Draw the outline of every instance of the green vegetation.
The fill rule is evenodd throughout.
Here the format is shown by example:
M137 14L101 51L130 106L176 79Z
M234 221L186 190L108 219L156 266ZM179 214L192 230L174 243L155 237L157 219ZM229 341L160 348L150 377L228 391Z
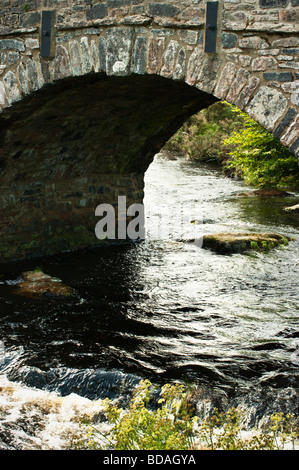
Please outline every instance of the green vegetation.
M161 390L161 396L155 408L153 400L153 394L156 390L148 380L140 381L127 410L114 406L110 400L104 400L105 416L109 423L109 431L101 432L88 420L82 423L82 434L73 439L71 448L75 449L106 450L198 450L203 449L212 450L216 449L231 450L255 450L259 449L276 450L284 449L287 444L291 444L291 448L295 449L295 442L299 436L295 418L290 415L285 416L281 413L273 414L267 427L261 431L253 430L247 434L242 431L242 412L238 409L232 408L226 413L221 413L215 409L213 413L205 419L201 420L194 414L194 398L191 390L187 390L182 384L165 384Z
M228 158L229 147L224 145L223 140L230 134L243 126L243 118L232 112L231 106L223 102L218 102L198 113L187 120L184 124L173 137L169 140L164 148L169 151L176 151L185 154L190 160L204 162L220 164Z
M170 140L164 148L170 151L178 151L186 155L190 160L220 164L227 175L240 177L248 184L260 188L299 189L299 167L297 158L281 145L278 139L249 117L246 113L242 112L237 108L225 102L218 102L189 119L183 126Z
M251 184L260 188L268 187L281 188L299 188L299 167L297 158L289 152L287 148L282 146L277 138L263 128L253 120L245 113L241 112L237 108L231 107L233 112L242 117L244 123L244 127L225 139L223 143L231 148L229 154L230 158L225 162L225 168L242 177L246 183Z

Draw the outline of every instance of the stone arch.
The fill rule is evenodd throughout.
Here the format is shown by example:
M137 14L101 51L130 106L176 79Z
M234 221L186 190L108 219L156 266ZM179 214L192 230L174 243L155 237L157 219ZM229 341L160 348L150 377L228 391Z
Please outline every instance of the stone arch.
M19 51L19 57L0 78L0 122L1 198L2 236L9 241L3 244L0 259L7 260L30 255L38 255L97 244L94 233L95 222L94 213L96 206L102 202L115 204L117 194L127 193L128 203L141 201L143 197L143 174L154 155L188 117L216 101L225 99L245 111L258 122L275 134L295 153L298 145L296 113L282 93L261 80L259 76L222 55L203 53L201 35L196 29L176 30L151 29L129 26L118 26L59 33L56 42L56 51L53 60L46 60L40 57L37 40L8 39L7 48Z
M56 52L53 60L45 60L40 57L37 39L26 40L8 39L6 43L9 50L27 54L16 64L12 63L0 80L0 108L4 109L45 86L66 78L101 72L108 76L157 75L174 80L182 81L212 95L217 99L224 99L240 108L268 130L274 133L291 152L299 154L299 141L295 138L298 131L298 122L296 106L298 99L298 82L292 82L291 72L266 72L262 74L267 80L261 79L261 70L264 70L263 56L254 58L256 74L246 67L246 56L242 57L244 67L231 59L232 54L207 54L203 51L201 34L194 30L182 30L174 33L170 30L152 29L150 33L146 28L140 33L140 28L121 26L101 29L81 31L64 34L57 38ZM262 38L255 36L239 40L239 46L249 48L265 47ZM285 94L275 88L275 81L286 81L284 89L291 94L291 102ZM237 35L231 33L224 33L223 42L233 40L228 37ZM271 68L273 58L267 56L267 66ZM282 40L275 40L274 45L280 42L287 44ZM271 75L273 80L268 82Z

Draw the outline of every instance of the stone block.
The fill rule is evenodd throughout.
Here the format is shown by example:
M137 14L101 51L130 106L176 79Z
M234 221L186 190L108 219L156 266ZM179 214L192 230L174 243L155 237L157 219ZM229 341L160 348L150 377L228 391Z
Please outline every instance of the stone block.
M292 93L291 98L291 103L297 106L299 106L299 88L298 90Z
M163 60L163 56L165 44L165 38L152 38L150 42L148 47L147 66L147 72L151 74L159 73L161 69Z
M265 86L261 86L247 107L246 111L253 119L259 123L268 130L272 131L276 123L279 119L284 113L287 107L287 100L282 93L269 87Z
M285 133L280 137L280 140L282 144L288 147L292 147L290 146L299 139L298 135L299 133L299 115L297 115L295 119L292 123L287 129Z
M70 63L69 54L67 50L64 46L58 45L56 49L56 55L54 61L54 79L57 80L71 75Z
M8 57L7 61L8 65L12 65L16 63L19 59L20 55L18 52L13 52L13 51L8 53Z
M259 6L262 8L268 8L285 7L289 2L289 0L259 0Z
M201 65L197 78L197 82L196 87L203 91L209 93L213 93L214 89L215 89L217 76L221 64L221 60L217 56L211 55L206 55L205 53L203 61Z
M189 44L196 44L198 39L198 35L197 31L189 30L180 30L179 33L179 37L184 43Z
M284 48L286 49L282 49L282 53L285 54L299 54L299 48Z
M98 44L98 48L99 64L99 70L103 72L107 71L106 70L106 44L104 38L100 38L100 40Z
M261 38L258 36L248 36L250 37L245 37L240 40L239 43L239 47L243 49L260 49L262 45L262 38Z
M230 62L225 65L225 66L220 76L217 86L216 86L214 94L219 98L223 100L226 96L230 88L235 76L236 72L236 65Z
M291 55L278 55L277 58L277 60L282 61L280 60L285 60L289 61L293 60L293 56Z
M40 24L41 18L40 12L29 12L20 15L20 27L25 28L32 27Z
M263 75L263 77L265 80L283 82L288 82L292 80L292 74L289 72L264 72Z
M146 38L142 36L136 38L135 44L133 60L133 72L139 74L143 74L146 72L147 50Z
M272 44L273 48L279 47L277 48L284 47L295 47L299 45L299 37L291 36L292 37L287 37L275 40L274 40Z
M281 22L288 22L296 24L299 20L299 9L295 8L290 8L292 9L281 9L279 12L280 23Z
M123 6L130 6L132 4L132 0L107 0L107 7L110 8L117 8Z
M90 20L101 19L105 17L107 13L106 9L106 5L103 3L98 3L93 5L92 6L92 7L86 10L86 16L87 20Z
M299 62L291 61L286 61L284 62L279 62L278 65L281 68L290 68L294 70L299 70Z
M289 149L291 153L292 153L298 157L299 157L299 136L291 145Z
M35 62L33 59L29 59L26 64L26 69L29 85L31 90L34 91L39 89L39 84L38 75Z
M23 97L19 88L18 81L14 72L10 71L9 71L4 75L3 80L5 86L6 92L7 97L10 104L14 102L18 101Z
M25 50L25 46L24 41L12 39L1 39L0 42L0 51L7 50L13 50L21 52L24 52Z
M34 38L28 38L25 40L25 44L26 48L33 49L38 49L39 47L39 40Z
M260 57L253 59L252 63L251 68L253 71L264 71L268 69L273 69L276 65L277 62L276 61L272 56L266 57L268 56L263 56L261 57Z
M244 87L234 103L237 107L243 110L248 103L258 86L261 80L257 77L251 77L249 81L249 84Z
M246 69L240 68L237 73L235 78L231 86L226 98L228 102L233 103L236 101L243 88L247 85L248 85L248 80L250 76L249 72Z
M89 45L87 37L82 37L80 41L81 54L82 62L82 68L83 74L85 74L91 72L93 68L93 61L92 61L90 52Z
M133 34L133 30L130 28L121 28L117 29L111 29L106 32L106 73L109 75L119 75L117 76L125 75L129 72L130 68L131 51Z
M200 68L204 58L204 54L200 48L196 47L191 54L188 62L187 69L187 74L186 81L189 85L193 85L196 83Z
M294 80L296 81L291 81L282 85L283 92L284 91L288 93L292 93L299 92L299 80Z
M177 7L173 5L164 3L149 3L149 9L148 11L150 16L169 17L173 17L177 15L180 11L181 10Z
M161 75L167 77L173 76L172 75L174 70L176 55L178 48L178 43L179 42L171 40L169 44L164 56L162 69L161 70Z
M239 55L238 58L238 60L241 66L244 67L249 67L251 63L252 59L249 55Z
M19 81L22 91L25 95L29 93L29 86L27 74L25 69L23 63L21 63L18 65L17 72Z
M274 56L278 56L280 52L280 49L267 49L259 51L259 55L266 56L270 55Z
M71 68L73 77L74 76L80 76L82 73L81 61L81 57L79 43L77 40L74 40L69 42L70 63Z
M185 74L186 54L185 49L183 48L181 48L178 53L177 61L175 67L173 74L173 79L175 80L179 80L184 78Z
M98 51L98 47L96 41L93 39L92 38L90 45L90 54L92 66L92 67L96 73L97 72L99 71L99 62Z
M8 101L5 88L3 82L0 82L0 106L6 107L9 104Z
M221 39L222 47L226 49L230 49L235 47L237 43L238 39L238 36L236 35L238 34L225 32L221 34Z
M273 132L274 137L279 137L284 130L290 123L294 118L296 114L296 113L295 109L291 108L289 108L287 112L279 124Z

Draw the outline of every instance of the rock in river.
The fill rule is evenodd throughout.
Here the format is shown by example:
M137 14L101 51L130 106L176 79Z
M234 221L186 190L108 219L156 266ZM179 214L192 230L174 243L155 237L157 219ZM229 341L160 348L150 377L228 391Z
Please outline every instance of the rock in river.
M299 213L299 204L296 204L296 205L285 207L285 210L289 212L295 213Z
M19 283L16 293L20 295L39 297L45 296L62 297L77 296L76 291L70 287L66 285L59 279L48 275L44 273L40 270L35 270L22 273L22 279Z
M240 253L250 250L261 251L267 251L281 245L287 245L292 238L274 233L216 233L218 234L205 235L203 238L203 248L206 248L221 254Z
M274 197L284 197L291 196L292 194L282 190L261 188L261 189L256 190L252 191L247 191L239 193L238 196L251 197L267 197L265 198Z

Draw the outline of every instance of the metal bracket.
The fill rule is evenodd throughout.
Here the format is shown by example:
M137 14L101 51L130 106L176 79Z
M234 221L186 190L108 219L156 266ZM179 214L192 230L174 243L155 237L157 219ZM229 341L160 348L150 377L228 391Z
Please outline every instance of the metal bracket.
M47 11L42 11L41 24L40 45L41 43L40 52L41 57L48 58L53 58L55 55L55 32L56 34L55 26L56 14L55 10L51 10Z
M206 17L205 30L204 51L207 53L216 53L217 31L218 11L218 7L219 1L207 1L206 6Z

